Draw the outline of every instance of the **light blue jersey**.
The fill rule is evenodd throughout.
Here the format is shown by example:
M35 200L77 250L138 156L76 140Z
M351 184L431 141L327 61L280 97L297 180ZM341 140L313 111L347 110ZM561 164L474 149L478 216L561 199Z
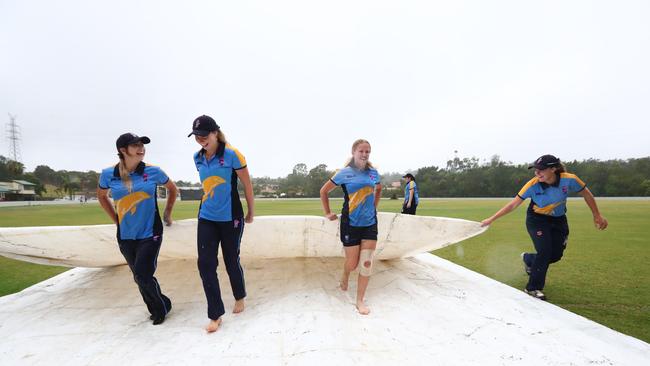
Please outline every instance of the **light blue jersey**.
M344 193L344 202L342 215L349 217L350 226L361 227L371 226L377 223L374 194L376 185L380 184L380 177L378 172L372 168L361 170L348 166L336 172L331 181L342 188Z
M102 170L99 181L99 189L110 189L115 206L118 222L119 235L121 240L132 240L149 238L162 233L162 223L159 216L156 198L157 186L166 184L170 178L158 167L149 165L141 162L130 176L132 183L132 192L128 191L120 176L118 165Z
M574 174L566 173L561 173L559 178L554 185L539 182L537 177L533 178L523 186L517 195L524 200L531 197L531 204L529 207L529 212L548 216L559 217L565 215L566 211L566 201L570 192L581 192L587 185Z
M405 193L404 204L407 204L410 196L410 190L414 190L413 202L415 205L419 204L419 193L417 185L415 181L411 181L406 184L405 189Z
M203 149L194 154L194 162L199 173L204 193L201 201L201 205L199 211L199 218L219 222L225 222L243 218L243 210L237 189L237 177L236 170L242 169L246 167L246 161L243 155L236 149L229 145L220 144L216 154L208 160Z

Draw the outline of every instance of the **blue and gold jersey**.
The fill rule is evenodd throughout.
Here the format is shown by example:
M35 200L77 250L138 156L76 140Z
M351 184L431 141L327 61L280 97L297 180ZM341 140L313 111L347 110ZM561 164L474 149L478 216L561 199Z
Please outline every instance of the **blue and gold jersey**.
M157 186L166 184L170 178L159 167L148 165L141 162L130 176L132 183L131 193L123 183L119 173L118 165L102 170L99 181L99 189L110 189L118 220L118 233L121 240L132 240L149 238L162 233L162 224L158 210L156 196Z
M243 155L236 149L230 145L219 144L216 154L209 161L205 156L205 150L201 150L194 154L194 161L199 174L204 193L201 200L201 205L199 211L199 218L220 222L232 221L234 219L241 219L243 216L243 211L239 196L237 189L237 177L236 170L242 169L246 167L246 161Z
M524 200L531 197L531 203L528 209L529 213L533 213L556 217L564 216L566 212L566 201L569 193L582 191L587 186L584 182L574 174L566 173L561 173L559 178L554 185L539 182L536 176L523 186L517 195Z
M375 186L380 184L380 177L377 171L374 169L359 170L349 166L336 172L334 176L330 179L333 183L342 188L344 193L344 202L342 214L349 217L350 226L360 227L364 227L373 225L377 223L376 216L376 210L374 204L374 198Z
M414 190L414 192L413 203L417 205L419 202L419 194L417 185L415 181L411 181L406 184L405 189L405 195L404 204L407 204L410 196L410 190Z

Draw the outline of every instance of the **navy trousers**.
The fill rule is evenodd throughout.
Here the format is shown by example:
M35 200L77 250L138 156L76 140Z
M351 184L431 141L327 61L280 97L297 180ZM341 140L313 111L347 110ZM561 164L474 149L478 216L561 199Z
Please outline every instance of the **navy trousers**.
M556 217L547 217L536 214L529 214L526 220L526 224L528 232L533 242L537 253L526 253L524 256L524 261L531 269L529 280L526 289L529 290L543 290L545 283L546 275L550 264L557 262L561 259L566 248L569 233L569 229L566 216Z
M162 293L159 284L154 275L157 265L157 260L162 241L162 236L155 236L151 238L136 240L118 240L119 247L131 270L136 283L149 312L155 317L165 316L171 309L171 300Z
M208 317L213 320L219 319L225 312L224 306L221 295L217 273L219 245L221 245L224 260L234 298L238 300L245 298L246 294L243 270L240 263L240 244L244 226L243 218L225 222L218 222L202 219L198 219L197 237L198 259L197 263L208 305Z
M405 214L416 215L417 204L413 202L410 208L407 208L407 204L405 202L403 205L402 212L400 213Z

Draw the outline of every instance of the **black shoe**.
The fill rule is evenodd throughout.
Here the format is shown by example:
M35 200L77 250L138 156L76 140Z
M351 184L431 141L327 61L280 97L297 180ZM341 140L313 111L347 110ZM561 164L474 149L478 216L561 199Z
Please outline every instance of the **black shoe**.
M168 315L172 308L171 301L170 303L165 305L168 307L167 313ZM155 318L153 314L149 317L150 320L154 320L154 318Z
M163 316L159 316L153 317L153 325L158 325L163 323L165 319L165 318L164 314Z
M530 290L524 289L524 292L530 295L531 296L541 300L546 300L546 297L544 293L540 290Z

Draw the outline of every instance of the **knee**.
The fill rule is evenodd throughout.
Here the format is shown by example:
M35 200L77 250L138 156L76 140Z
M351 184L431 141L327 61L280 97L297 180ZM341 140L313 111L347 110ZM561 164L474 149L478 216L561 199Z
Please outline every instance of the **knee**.
M359 262L361 266L360 271L360 275L366 276L370 276L372 273L373 264L374 260L374 249L362 249L360 253L360 258Z

